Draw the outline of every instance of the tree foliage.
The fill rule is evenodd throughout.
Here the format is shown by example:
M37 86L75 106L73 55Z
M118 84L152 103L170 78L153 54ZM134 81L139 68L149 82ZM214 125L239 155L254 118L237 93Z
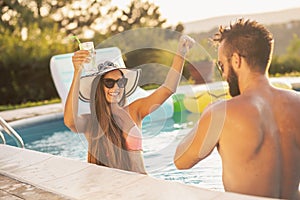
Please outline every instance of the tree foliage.
M19 1L15 0L2 0L0 3L0 24L5 29L9 29L12 33L17 29L28 28L29 25L33 23L37 24L38 28L42 29L56 25L61 32L66 32L67 35L72 34L81 35L85 30L97 31L97 24L102 23L106 19L110 17L110 15L116 11L115 7L110 6L110 0L67 0L69 1L61 0L23 0Z
M271 73L269 74L282 74L294 72L300 72L300 39L298 35L294 33L293 38L290 42L289 45L286 50L286 53L280 56L275 56L272 61L269 72Z
M112 34L114 34L133 29L137 28L150 27L161 27L166 23L166 19L162 19L159 9L160 8L153 3L147 2L143 2L140 0L132 0L130 4L127 9L122 11L122 13L115 21L110 27L108 31Z
M72 48L73 45L66 45L61 42L65 36L64 34L60 33L57 26L45 29L41 32L39 31L37 23L29 26L29 36L27 40L22 40L20 33L17 28L12 34L9 30L0 35L0 72L1 76L0 83L0 90L2 97L0 100L0 104L17 104L32 101L44 100L58 97L50 74L49 65L50 58L54 55L73 51Z

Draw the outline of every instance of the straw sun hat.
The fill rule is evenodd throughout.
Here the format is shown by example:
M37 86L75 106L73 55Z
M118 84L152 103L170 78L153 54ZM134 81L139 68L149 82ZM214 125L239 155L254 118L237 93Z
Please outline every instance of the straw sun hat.
M127 97L131 95L136 89L138 82L140 74L140 70L133 70L125 68L122 68L118 66L112 62L108 61L99 64L97 68L98 71L81 77L80 82L79 93L79 97L82 101L87 102L91 101L90 100L91 93L92 83L95 78L99 76L102 76L107 73L114 70L121 70L124 75L124 77L128 79L127 83L125 87L125 93Z

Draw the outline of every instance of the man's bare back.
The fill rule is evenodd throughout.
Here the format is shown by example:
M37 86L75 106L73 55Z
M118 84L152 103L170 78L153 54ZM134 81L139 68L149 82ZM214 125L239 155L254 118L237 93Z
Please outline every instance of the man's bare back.
M256 90L251 91L235 98L227 102L227 117L225 121L223 131L219 141L218 150L221 156L223 165L223 181L225 190L234 192L279 198L299 199L298 187L300 178L300 120L299 116L300 110L300 96L295 92L279 90L268 86L264 86Z

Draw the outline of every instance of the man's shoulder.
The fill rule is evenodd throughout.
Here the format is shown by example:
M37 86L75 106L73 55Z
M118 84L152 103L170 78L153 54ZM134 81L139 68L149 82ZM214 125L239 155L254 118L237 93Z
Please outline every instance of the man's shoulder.
M257 112L257 108L249 98L245 97L242 95L229 99L216 102L207 107L205 111L206 113L215 114L226 116L227 119L232 119L237 118L235 119L241 120L247 116L249 116L256 115L258 111Z
M271 95L270 99L275 102L276 106L285 105L292 105L296 108L297 107L299 108L300 106L300 92L295 90L289 89L276 88L272 88L271 92L272 96ZM297 106L298 104L299 106Z
M282 94L279 96L284 95L287 97L293 98L294 99L300 101L300 91L292 90L282 89L278 89L278 91Z
M237 96L230 99L217 101L212 104L208 106L208 109L213 110L223 111L225 108L227 111L234 110L238 109L246 105L248 100L242 96L240 95L241 96Z

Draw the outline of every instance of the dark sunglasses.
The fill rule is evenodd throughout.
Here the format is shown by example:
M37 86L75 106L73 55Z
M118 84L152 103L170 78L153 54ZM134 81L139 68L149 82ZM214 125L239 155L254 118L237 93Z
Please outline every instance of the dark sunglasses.
M116 80L109 78L105 78L103 79L103 83L105 86L105 87L109 88L113 88L116 82L119 88L124 88L126 86L128 79L123 77L123 78L118 79Z

